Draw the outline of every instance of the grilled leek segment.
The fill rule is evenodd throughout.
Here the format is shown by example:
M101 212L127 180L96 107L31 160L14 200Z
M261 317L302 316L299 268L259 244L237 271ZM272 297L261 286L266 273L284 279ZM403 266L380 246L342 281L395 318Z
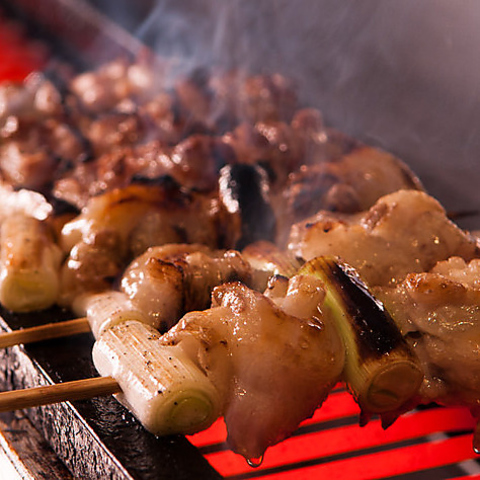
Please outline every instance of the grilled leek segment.
M337 261L332 257L317 257L304 265L299 273L314 276L322 280L325 285L327 293L322 310L336 325L344 344L346 359L343 375L344 381L356 399L364 413L379 414L399 409L416 394L423 380L423 373L418 359L404 339L392 318L382 305L369 293L368 289L352 268Z
M149 316L139 309L130 299L127 295L122 292L112 290L104 292L84 295L79 297L74 303L73 308L76 314L80 316L86 316L90 325L92 333L96 339L105 331L114 325L126 321L131 320L157 327Z
M50 237L45 224L41 221L31 216L19 214L5 218L2 223L0 233L1 248L0 253L0 303L8 309L17 312L28 312L48 308L56 302L59 290L59 269L62 256L59 248Z
M135 321L128 321L113 326L102 334L95 344L93 350L94 365L102 376L111 376L118 382L122 391L118 396L118 400L130 409L147 430L156 435L181 434L191 434L205 429L217 419L221 412L220 395L202 370L186 355L181 347L164 346L159 343L160 333L151 327Z

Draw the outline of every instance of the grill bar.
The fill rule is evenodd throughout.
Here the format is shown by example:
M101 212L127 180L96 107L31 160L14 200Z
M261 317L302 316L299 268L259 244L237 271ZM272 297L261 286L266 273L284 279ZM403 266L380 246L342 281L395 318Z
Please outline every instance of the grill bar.
M411 412L398 419L396 423L387 430L383 430L378 419L362 428L357 425L358 407L347 391L335 391L311 419L304 422L296 434L283 443L268 450L263 463L258 469L252 470L243 459L228 450L225 443L226 431L223 422L217 422L210 429L188 438L192 443L199 448L211 465L226 478L239 479L259 478L263 479L326 478L347 479L399 477L414 472L422 472L422 478L452 478L464 473L459 462L477 458L472 450L471 439L474 421L467 409L432 407Z
M355 457L343 460L317 465L304 465L299 469L276 473L263 476L264 480L292 480L300 478L304 480L316 480L320 478L334 478L338 480L345 480L369 478L378 479L415 472L425 471L428 469L453 464L464 460L469 457L467 452L471 445L471 436L467 434L462 436L445 440L437 444L427 443L417 446L410 446L390 451ZM253 478L245 476L235 478ZM425 473L424 478L428 478Z
M307 462L328 462L342 456L348 456L355 457L363 451L375 448L391 448L395 449L395 445L408 441L428 442L427 436L433 432L467 430L472 430L472 420L468 412L460 410L451 410L447 413L439 410L433 410L407 416L404 420L386 431L382 430L379 421L363 429L355 425L334 429L324 430L316 433L298 436L291 438L286 445L272 455L267 452L263 467L267 469L274 469L287 465L303 464ZM246 474L251 471L245 462L227 451L206 456L211 465L224 475L233 475ZM469 459L471 455L471 435L469 447L465 453Z

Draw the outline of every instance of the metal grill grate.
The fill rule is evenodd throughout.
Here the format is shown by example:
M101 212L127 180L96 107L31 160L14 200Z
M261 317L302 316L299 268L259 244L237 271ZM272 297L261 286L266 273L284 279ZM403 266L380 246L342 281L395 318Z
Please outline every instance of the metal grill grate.
M339 389L333 392L322 407L312 418L304 422L299 429L290 439L268 450L260 467L252 469L243 458L230 452L225 444L226 430L223 422L217 422L209 430L189 437L190 442L198 447L210 464L225 478L233 479L292 480L301 478L306 480L324 478L343 480L374 478L415 478L430 479L464 478L480 478L480 466L475 459L475 454L472 449L472 431L475 423L467 409L432 407L417 410L404 415L389 429L383 430L378 420L372 421L365 427L358 427L358 407L348 392Z

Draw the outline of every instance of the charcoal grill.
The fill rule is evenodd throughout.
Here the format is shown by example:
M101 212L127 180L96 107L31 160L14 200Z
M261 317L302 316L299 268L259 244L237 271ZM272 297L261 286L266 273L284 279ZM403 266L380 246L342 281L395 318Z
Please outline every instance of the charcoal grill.
M363 428L358 426L358 407L348 393L340 387L334 390L324 405L290 439L270 449L260 467L253 469L241 458L230 452L225 445L226 431L220 420L206 431L187 438L182 437L156 438L146 432L125 409L112 398L100 398L27 410L28 419L48 442L55 453L74 475L79 478L150 479L269 479L273 480L330 478L341 479L379 478L426 479L480 478L480 466L471 447L473 420L466 409L429 406L406 414L385 432L376 419ZM309 103L322 109L335 126L359 138L386 148L404 158L420 175L429 190L453 211L470 213L461 222L467 228L479 228L480 216L474 211L480 204L477 186L480 174L476 161L469 156L478 142L474 127L479 112L473 108L467 111L468 124L460 128L455 120L435 117L445 110L434 102L440 98L449 106L454 99L459 102L452 111L455 115L463 105L462 95L446 96L448 79L429 86L422 77L422 88L412 86L416 79L414 70L404 72L405 76L401 82L392 82L393 71L387 68L385 83L377 78L376 86L366 86L362 98L356 99L346 91L350 80L341 79L334 85L328 75L315 78L300 78L306 90L321 86L323 90ZM122 25L111 20L105 11L83 2L67 0L17 0L14 6L2 1L6 13L26 26L28 38L45 42L55 58L68 62L77 69L92 67L118 55L135 56L146 46ZM93 338L88 333L69 338L10 348L0 352L0 387L5 390L62 382L96 375L90 357ZM316 14L321 10L341 27L345 24L345 35L352 35L369 16L379 19L379 11L386 12L379 2L368 1L357 7L352 1L337 9L322 2L314 8ZM15 315L1 311L0 327L7 330L68 318L68 312L54 309L35 315ZM380 109L396 106L402 121L412 119L415 138L380 134L389 130L399 133L399 122L375 127ZM380 46L370 44L371 35L363 33L357 54L367 55L358 78L365 83L368 76L382 73L380 66L382 56L367 57ZM432 122L442 136L450 130L453 139L432 140L432 125L422 125L419 109L431 107ZM268 9L288 8L286 2L271 2L258 8L259 16L268 14ZM459 175L456 183L455 177L443 178L451 169L453 151L459 152L456 158ZM195 11L195 15L210 14L213 1L204 1ZM447 2L428 2L429 6L437 5L441 21L445 19ZM411 10L410 14L424 12L423 8L415 10L408 0L396 13ZM311 50L304 54L311 73L316 71ZM138 24L152 5L144 0ZM345 42L335 47L348 57L347 47L353 43ZM337 59L330 59L332 69L338 74ZM328 28L324 40L325 47L333 48L329 43ZM99 56L96 45L106 45ZM164 2L177 14L173 2ZM307 2L300 2L296 8L307 8ZM464 17L457 12L454 24ZM319 28L326 25L327 20L319 20ZM466 3L466 13L475 5ZM413 148L426 139L420 150ZM130 22L129 28L134 30L137 24ZM351 19L345 15L349 6ZM376 29L371 19L368 27ZM451 42L463 40L453 36ZM458 137L463 130L466 137Z

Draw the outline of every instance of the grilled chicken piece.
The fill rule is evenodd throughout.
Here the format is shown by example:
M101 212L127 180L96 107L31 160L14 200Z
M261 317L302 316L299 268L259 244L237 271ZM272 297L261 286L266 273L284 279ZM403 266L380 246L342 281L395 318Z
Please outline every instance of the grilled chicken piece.
M192 135L199 134L212 134L212 130L204 122L193 119L188 116L180 115L178 104L179 100L173 96L170 92L163 91L158 93L144 103L138 105L138 112L150 123L152 130L152 137L166 145L173 146Z
M85 122L82 133L92 146L94 155L97 157L104 153L108 153L125 146L132 146L142 142L147 138L149 132L145 120L134 111L132 112L115 112L105 113L97 117L90 122Z
M47 193L58 171L67 163L83 161L86 155L86 143L70 120L61 88L43 74L33 74L22 84L0 86L0 135L2 139L0 151L0 171L3 177L14 186L28 188Z
M242 123L232 131L227 133L222 137L222 141L230 146L235 153L238 163L247 164L259 164L269 171L271 186L276 190L280 189L285 183L290 172L295 170L301 165L303 158L302 142L299 136L286 122L258 122L254 125L247 123Z
M62 97L61 93L54 83L40 73L36 73L28 76L23 82L3 82L0 86L0 125L4 128L4 123L10 119L15 119L29 122L42 120L48 116L58 116L63 114Z
M178 104L179 115L195 123L200 123L211 124L210 113L212 108L213 92L209 89L208 84L210 75L208 69L196 68L186 77L177 80L174 87L175 94Z
M268 447L281 441L292 433L301 421L311 416L316 408L320 406L339 377L343 368L344 356L342 344L333 326L323 322L319 307L325 295L319 281L307 277L294 280L294 287L287 290L287 294L273 299L286 309L284 310L272 300L240 283L225 284L215 289L212 296L212 308L206 311L189 313L161 339L163 344L171 346L180 345L207 375L225 400L223 412L228 431L228 443L234 451L253 461L260 458ZM291 308L293 304L302 305L301 313Z
M42 190L51 177L56 165L56 161L45 148L40 148L36 145L32 146L25 143L13 142L10 142L0 147L0 170L2 178L12 186L40 190Z
M314 109L301 109L296 112L291 122L279 121L259 121L254 124L243 122L233 129L222 136L222 140L233 148L239 163L258 164L269 171L271 184L274 191L281 191L290 175L301 167L312 164L316 164L327 161L334 161L351 150L356 143L351 138L325 127L320 112Z
M110 289L125 267L126 260L121 256L122 246L114 232L105 231L95 235L87 242L81 241L72 247L60 270L60 290L58 302L61 306L70 308L74 301L85 294L103 292Z
M189 194L179 189L178 185L166 179L162 185L141 185L135 184L122 189L117 189L92 199L79 216L64 225L61 237L61 246L69 255L62 269L62 304L70 304L74 297L84 292L101 291L110 286L112 282L132 259L145 251L148 247L168 243L200 243L216 248L229 248L235 244L236 218L227 213L215 195L207 196L193 193ZM103 254L105 259L99 263Z
M319 146L311 155L307 163L296 172L290 174L288 182L274 203L277 218L281 219L278 242L283 243L291 225L310 217L320 210L347 213L355 213L369 209L380 197L402 189L424 190L420 181L404 163L387 152L364 145L356 145L343 155L326 159Z
M83 209L90 197L102 194L115 188L123 188L138 180L154 181L168 174L185 188L208 192L216 189L219 170L224 164L232 162L234 155L230 147L214 137L199 134L193 135L172 147L157 141L136 145L136 139L132 140L131 145L124 144L113 148L113 142L107 141L109 149L93 161L86 163L78 163L71 169L63 173L55 183L53 190L55 197L65 200ZM133 137L139 133L137 129L132 129ZM128 133L124 132L112 135L120 136Z
M162 76L162 67L140 61L131 64L123 59L119 59L103 65L95 71L88 71L74 77L69 84L69 89L77 96L83 109L96 113L112 110L121 102L128 98L133 98L150 94L155 89L155 84L160 85Z
M228 228L228 216L222 217L225 213L216 196L209 196L186 192L168 178L164 178L162 182L153 185L143 184L134 184L121 189L116 189L103 195L92 198L80 215L64 226L62 233L62 245L67 252L81 240L87 242L100 231L113 231L121 240L123 250L137 255L141 253L149 246L158 244L182 242L197 242L214 247L234 245L235 233ZM227 236L230 231L232 237Z
M393 287L379 287L375 289L376 296L383 301L393 316L402 333L412 346L420 359L425 373L425 379L416 402L421 403L435 402L446 405L464 405L470 408L474 416L480 421L480 363L479 359L480 341L480 259L475 259L468 262L459 257L452 257L447 260L438 262L430 272L408 274L404 281ZM474 448L480 450L480 438L478 432L474 439Z
M168 174L184 187L201 191L211 191L216 189L219 171L222 166L232 161L234 155L229 146L224 144L220 140L208 135L193 134L170 149L154 142L143 147L139 147L135 153L138 159L136 162L138 166L135 176L150 178Z
M227 148L213 137L205 135L193 135L171 148L156 142L149 142L148 144L139 146L126 154L117 155L122 162L121 166L118 161L115 165L115 170L121 172L109 181L122 181L121 186L126 186L136 178L156 179L164 175L169 175L185 188L203 191L211 191L216 189L219 169L225 164L231 155ZM112 177L109 163L104 164L103 157L99 159L98 178L105 185L109 186L108 178Z
M448 219L444 210L435 199L423 192L412 190L402 190L383 197L368 211L352 215L322 211L315 216L293 226L290 236L288 248L296 255L308 260L321 255L335 255L355 268L370 287L394 285L403 280L408 273L428 271L439 261L444 260L452 256L459 256L468 260L480 255L479 247L471 236L460 229Z
M152 319L152 324L161 331L165 331L171 327L186 313L193 310L202 310L209 307L211 294L214 287L223 283L236 280L249 284L252 276L252 269L239 253L233 250L212 250L204 245L194 244L176 244L151 247L131 263L123 274L120 287L136 305Z
M260 242L251 245L241 253L231 250L213 250L201 244L169 244L150 248L144 253L131 262L124 273L120 285L121 291L109 290L99 293L87 293L75 298L71 308L77 316L87 316L95 338L114 325L129 320L134 320L164 331L175 323L188 311L209 308L211 293L214 287L226 282L238 280L260 291L264 291L273 276L278 282L281 278L288 286L288 278L295 274L299 266L297 261L267 242ZM286 296L286 288L280 296Z
M241 79L238 90L235 92L238 104L238 117L251 123L277 121L290 121L291 117L298 106L298 101L293 83L285 77L279 74L273 74L271 75L265 75L247 76Z
M216 188L219 171L225 164L230 163L234 160L234 155L229 146L210 136L204 135L191 135L173 148L169 156L167 165L168 171L179 183L188 188L192 188L205 191L210 191Z
M303 108L296 111L290 124L296 135L300 138L303 152L303 159L302 164L309 165L326 161L332 161L337 159L346 154L354 148L359 146L359 143L354 139L336 130L331 129L325 125L321 112L313 108Z
M14 126L15 120L9 119L9 135L3 134L7 139L0 149L0 171L3 177L11 184L17 187L28 188L47 193L59 171L67 165L77 162L83 162L88 154L86 142L76 130L62 119L48 118L31 125L19 124Z

